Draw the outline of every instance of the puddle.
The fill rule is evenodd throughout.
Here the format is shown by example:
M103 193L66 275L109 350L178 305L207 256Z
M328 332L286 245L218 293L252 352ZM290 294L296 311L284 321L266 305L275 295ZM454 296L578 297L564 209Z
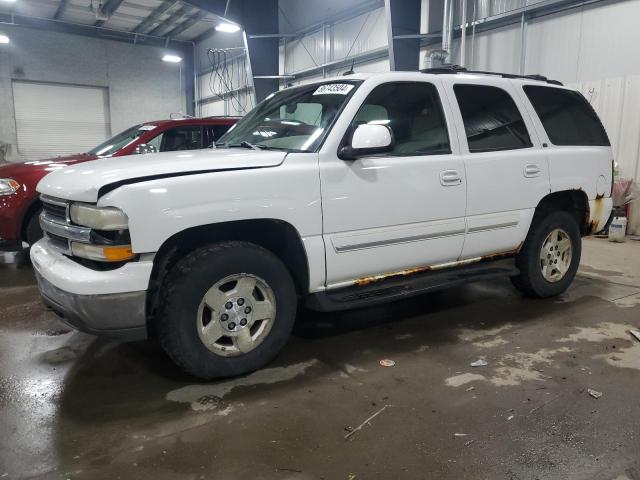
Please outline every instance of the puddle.
M510 386L519 385L525 381L535 381L546 380L546 377L538 366L543 365L549 365L553 363L553 357L559 353L568 353L572 350L567 347L562 347L557 349L541 349L533 353L520 352L505 355L496 363L500 366L495 369L495 375L488 379L491 383L497 386Z
M512 386L519 385L526 381L543 381L547 379L543 372L543 367L553 364L553 357L560 353L568 353L572 350L567 347L563 347L556 349L542 349L532 353L522 352L505 354L495 362L490 362L490 366L483 368L489 373L483 374L464 373L445 379L445 385L454 387L458 387L474 381L486 381L496 386Z
M628 368L640 370L640 342L630 335L629 331L633 326L622 324L618 324L611 322L604 322L594 327L577 327L577 332L555 341L560 342L579 342L583 341L599 343L606 341L617 340L626 340L630 346L623 348L618 348L613 352L594 356L595 359L601 359L611 366L622 368Z
M502 336L499 336L495 338L490 340L475 342L472 344L476 347L481 348L494 348L501 345L508 344L509 342L501 337Z
M466 373L447 378L445 381L446 386L458 387L474 381L479 381L486 380L486 377L479 374Z
M65 363L74 359L77 357L77 353L69 347L64 347L46 352L41 355L41 360L46 363L53 364L55 365Z
M634 307L640 305L640 293L631 295L616 299L614 302L617 306L624 308L629 308Z
M488 337L497 336L497 335L513 328L513 325L509 324L504 325L496 328L484 330L480 329L463 329L458 337L462 341L466 341L471 342L486 338Z
M166 399L170 401L190 404L193 410L208 410L217 409L220 403L229 392L238 387L272 384L290 380L302 374L309 368L317 363L316 358L309 361L284 367L278 367L259 370L247 376L211 384L195 385L191 385L167 392Z

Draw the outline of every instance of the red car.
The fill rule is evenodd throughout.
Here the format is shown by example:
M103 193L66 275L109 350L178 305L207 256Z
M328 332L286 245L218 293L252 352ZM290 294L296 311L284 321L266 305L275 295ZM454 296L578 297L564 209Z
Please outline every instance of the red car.
M113 156L122 156L143 153L200 149L208 147L238 121L237 117L213 117L209 118L190 118L175 120L163 120L136 125L113 137L86 153L35 161L16 163L0 166L0 250L14 250L22 248L23 241L30 245L42 237L38 219L41 208L39 197L35 189L39 181L50 172L72 164Z

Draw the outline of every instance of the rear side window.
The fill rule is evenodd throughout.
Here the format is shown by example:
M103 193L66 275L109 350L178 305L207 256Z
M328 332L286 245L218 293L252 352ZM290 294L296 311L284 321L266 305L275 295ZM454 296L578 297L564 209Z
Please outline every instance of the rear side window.
M470 153L526 148L532 146L524 121L512 97L505 91L497 87L459 84L454 86L454 90L461 112Z
M523 88L541 121L550 141L555 145L564 146L568 145L577 146L610 146L607 135L599 119L591 106L581 94L577 92L558 88L528 85Z
M367 123L387 125L393 132L395 143L394 149L389 155L398 156L405 156L446 154L451 153L447 128L441 103L436 87L430 83L416 82L393 82L383 84L373 89L352 121L352 131L359 125Z

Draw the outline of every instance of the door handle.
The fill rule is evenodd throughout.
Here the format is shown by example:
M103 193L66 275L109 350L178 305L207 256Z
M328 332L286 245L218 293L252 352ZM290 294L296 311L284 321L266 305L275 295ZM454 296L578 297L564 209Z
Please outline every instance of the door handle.
M458 185L462 183L462 179L458 171L454 170L446 170L441 172L440 173L440 181L441 185L446 186L453 186Z
M537 177L540 175L541 171L540 167L537 165L533 164L529 164L524 167L524 176L530 178Z

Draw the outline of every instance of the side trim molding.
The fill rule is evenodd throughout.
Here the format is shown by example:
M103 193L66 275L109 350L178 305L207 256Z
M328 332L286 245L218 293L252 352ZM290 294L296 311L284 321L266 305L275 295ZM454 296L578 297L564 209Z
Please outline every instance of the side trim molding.
M357 250L391 245L440 238L465 234L464 229L459 229L446 232L441 232L404 237L387 240L365 242L340 246L334 248L337 253L342 253Z
M511 221L513 222L508 222L497 224L485 226L480 226L472 227L468 229L467 233L475 233L483 231L487 231L500 229L514 227L518 225L520 221Z

